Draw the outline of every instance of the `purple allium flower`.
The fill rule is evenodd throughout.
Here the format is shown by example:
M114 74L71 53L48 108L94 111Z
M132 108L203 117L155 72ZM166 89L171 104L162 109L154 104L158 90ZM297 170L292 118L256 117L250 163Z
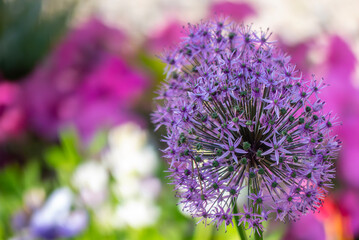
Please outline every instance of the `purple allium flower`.
M164 126L168 129L163 141L169 146L162 151L170 163L169 171L176 193L184 207L184 211L190 212L194 217L207 218L218 224L223 222L227 225L231 224L234 216L242 223L258 232L262 231L263 227L261 223L267 219L269 215L278 220L296 219L310 210L315 211L320 207L327 192L326 188L335 176L333 162L340 147L340 141L332 135L332 127L338 123L332 113L323 113L318 95L320 91L313 91L312 85L321 90L322 86L314 78L306 80L290 61L290 57L279 51L274 43L267 40L271 34L267 31L255 32L251 26L243 26L220 19L215 21L203 22L197 25L189 25L187 29L188 36L175 48L164 55L163 60L166 64L167 80L159 91L158 99L161 102L153 115L153 120L157 127ZM239 194L247 194L247 202L239 213L236 204Z

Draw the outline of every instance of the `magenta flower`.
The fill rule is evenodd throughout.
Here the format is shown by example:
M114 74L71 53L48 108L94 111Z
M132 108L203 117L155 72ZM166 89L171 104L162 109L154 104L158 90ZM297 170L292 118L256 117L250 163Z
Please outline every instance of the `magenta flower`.
M344 225L347 234L350 235L350 233L354 235L354 237L358 238L359 234L359 204L358 206L359 198L359 192L353 189L349 189L351 190L346 190L342 192L338 196L338 206L344 218L349 220L349 224Z
M1 80L0 85L0 142L2 142L12 138L15 138L21 135L25 128L25 118L24 109L22 105L21 98L21 90L19 86L15 83L6 82Z
M333 109L339 116L343 124L342 127L334 129L343 142L343 146L338 163L338 176L346 183L350 186L357 188L359 187L359 176L355 170L355 169L359 168L359 131L359 91L354 85L355 80L354 77L355 67L357 63L357 60L349 44L345 40L338 36L332 36L328 38L329 43L326 54L325 60L316 70L325 76L326 81L330 86L330 87L323 89L321 95L324 102L325 100L327 109Z
M280 39L279 39L278 43L283 50L288 53L288 54L291 58L291 61L296 64L296 66L304 72L308 72L311 73L311 71L309 71L311 64L311 63L308 56L309 56L309 52L315 47L317 48L313 39L310 39L304 42L301 42L295 45L290 45L286 44L284 40Z
M255 10L250 4L242 2L232 2L224 1L222 2L217 2L213 3L210 7L210 17L220 16L222 15L226 16L230 16L231 18L232 19L238 22L242 22L244 19L257 14Z
M131 109L149 84L148 80L140 70L131 66L124 60L132 57L125 52L127 45L125 38L121 32L107 27L97 20L93 20L83 26L69 33L47 60L34 73L28 80L25 87L29 117L34 128L45 136L54 137L62 128L73 126L78 130L84 139L88 139L99 129L109 127L128 120L138 121L138 118ZM123 49L117 47L122 45Z
M151 34L145 44L147 48L156 53L161 52L164 50L162 49L168 48L175 43L179 42L185 35L183 32L182 23L178 20L171 20L164 24L166 25L161 26L158 28L151 31Z
M304 216L299 220L291 224L283 239L286 240L300 240L304 239L309 240L325 240L326 236L324 227L323 223L316 218L314 214L309 214L305 216Z
M272 212L277 220L297 219L310 210L315 211L320 207L327 192L326 188L334 177L334 169L332 160L336 159L340 146L340 141L332 135L332 127L338 124L333 114L324 112L317 105L316 93L310 88L313 79L304 79L301 74L290 62L288 57L277 49L275 44L269 40L269 31L257 33L248 26L240 26L228 21L220 19L189 26L186 30L188 36L172 51L168 51L162 58L167 65L166 72L167 80L158 92L158 98L161 102L153 115L153 122L159 127L164 125L167 129L167 136L162 140L169 146L162 151L170 163L169 171L178 196L184 206L183 210L203 219L210 219L218 224L223 222L227 225L232 224L233 217L238 220L238 225L246 224L260 235L263 228L262 222L268 219L268 214ZM248 200L241 212L236 206L237 199L245 187L249 193Z

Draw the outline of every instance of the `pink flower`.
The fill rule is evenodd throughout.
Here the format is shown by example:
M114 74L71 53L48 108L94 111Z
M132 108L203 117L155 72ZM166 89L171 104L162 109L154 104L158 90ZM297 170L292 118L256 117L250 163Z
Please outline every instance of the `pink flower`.
M221 16L221 15L225 16L229 16L232 19L238 22L242 21L246 18L250 16L256 15L256 11L254 9L251 5L247 3L235 2L216 2L211 5L210 10L210 17L212 18L216 16L216 15Z
M343 112L342 115L348 116L343 113L348 111L344 110L349 102L356 102L358 95L358 90L354 87L353 82L353 74L355 70L355 67L357 60L348 43L345 42L345 40L338 36L331 36L329 39L329 44L326 56L324 61L317 69L316 74L324 77L326 83L330 84L333 87L323 90L323 95L326 95L327 108L334 111L341 110L336 112Z
M331 87L323 89L322 93L323 99L326 103L326 107L338 113L342 126L337 127L336 132L343 142L343 146L338 164L338 175L348 184L355 187L359 187L359 174L354 170L359 168L359 90L352 85L354 81L353 77L357 60L349 45L343 39L338 36L331 36L327 56L322 64L318 69L322 74L326 82L331 85Z
M165 49L167 49L180 41L182 37L186 36L183 32L183 23L182 23L178 20L170 20L167 24L160 27L161 28L154 29L145 44L148 49L153 52L158 53L162 52Z
M295 222L291 222L289 227L283 239L286 240L319 240L325 240L325 231L323 223L318 220L315 215L311 214L307 214L309 215L302 216L299 220Z
M32 74L25 85L27 108L33 127L42 134L49 137L55 137L59 130L65 127L74 126L83 138L88 139L98 130L104 127L109 127L124 121L138 119L131 110L139 97L149 85L148 80L141 71L131 66L125 61L131 57L126 49L127 43L124 36L120 31L107 27L97 20L92 20L79 28L71 31L44 63Z
M24 110L20 102L20 97L21 95L19 86L17 84L8 82L1 81L0 84L0 142L19 136L23 131L25 127L25 121Z
M359 235L359 204L358 206L359 198L359 193L351 190L347 190L339 195L339 197L338 202L339 202L338 206L340 210L343 217L347 219L349 224L345 226L344 225L346 232L354 234L357 238Z
M298 68L304 72L312 72L308 69L310 68L310 63L308 60L309 51L312 50L313 46L313 40L311 39L304 42L299 43L295 45L289 45L284 42L284 40L279 39L279 44L284 51L290 56L291 56L292 62L296 64Z

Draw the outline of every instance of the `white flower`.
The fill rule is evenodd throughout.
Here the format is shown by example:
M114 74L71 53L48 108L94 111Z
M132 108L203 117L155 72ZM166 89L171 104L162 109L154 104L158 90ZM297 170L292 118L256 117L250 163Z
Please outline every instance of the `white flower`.
M130 176L126 178L122 178L113 185L112 188L116 196L120 199L127 200L133 198L141 198L145 199L154 200L158 197L161 189L161 184L159 179L155 177L150 177L142 179L134 176Z
M106 198L107 194L108 178L108 173L105 167L99 162L91 160L91 161L86 162L78 167L75 171L72 180L74 186L79 189L81 197L86 204L93 207L97 206L103 202Z
M103 223L104 228L124 228L129 226L135 228L140 228L154 224L157 220L159 215L159 209L155 203L155 199L157 198L161 188L161 184L158 178L154 177L156 169L158 165L158 155L154 148L149 141L148 132L140 128L137 124L132 123L128 123L118 126L110 131L108 139L108 147L104 153L102 158L102 162L114 177L115 182L111 184L110 189L114 194L120 203L115 206L105 205L95 210L99 222Z
M158 157L155 150L148 142L148 134L137 125L132 123L128 123L120 126L110 131L109 138L109 149L104 155L104 161L107 163L110 170L116 179L123 179L129 176L143 177L152 176L158 164Z
M158 218L160 213L160 209L155 205L149 201L142 199L132 199L131 201L127 201L117 207L115 215L115 220L116 219L118 223L118 227L124 227L128 225L133 228L141 228L152 225L156 222Z
M147 143L148 139L148 135L146 131L142 130L137 124L133 123L128 123L121 125L112 129L109 134L108 138L109 140L109 144L110 148L117 149L134 151L142 149Z

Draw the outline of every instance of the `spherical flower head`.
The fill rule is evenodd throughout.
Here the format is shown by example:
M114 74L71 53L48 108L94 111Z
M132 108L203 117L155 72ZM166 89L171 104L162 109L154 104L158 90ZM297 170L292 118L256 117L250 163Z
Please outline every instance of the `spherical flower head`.
M259 231L263 229L262 222L270 217L283 221L297 218L309 211L315 211L320 207L335 174L333 164L340 147L340 141L331 133L333 127L337 124L335 115L321 111L324 104L318 96L325 84L312 78L306 80L290 61L289 57L278 50L274 42L269 41L270 33L266 31L254 32L251 26L237 25L224 19L187 26L187 38L174 49L165 53L162 59L167 65L167 78L158 93L159 105L153 116L153 120L157 127L163 126L167 127L167 135L162 139L168 146L164 151L164 157L169 160L169 169L173 184L184 208L194 216L220 224L230 225L234 216L247 227ZM240 194L247 196L246 204L238 210L235 205Z

